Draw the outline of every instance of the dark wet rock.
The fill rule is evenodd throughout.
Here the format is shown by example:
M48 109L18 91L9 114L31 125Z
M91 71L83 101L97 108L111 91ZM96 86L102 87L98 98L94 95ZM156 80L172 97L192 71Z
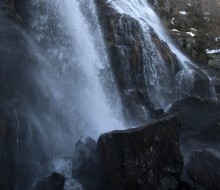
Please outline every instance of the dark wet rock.
M180 184L179 188L182 190L207 190L204 186L200 185L195 182L187 175L185 171L184 171L181 176L180 179Z
M82 137L77 141L76 146L75 152L73 160L73 166L72 171L74 179L75 178L81 183L86 190L94 190L97 185L97 182L99 174L99 162L98 158L96 141L89 137L84 138Z
M146 118L154 118L158 115L155 112L155 107L152 102L157 102L149 92L154 88L150 82L150 69L149 65L153 64L151 59L151 55L158 55L163 61L165 66L164 66L170 78L165 80L170 81L166 84L170 89L178 88L177 80L181 73L180 72L182 68L175 54L171 51L166 42L163 42L151 28L149 31L149 38L146 43L146 37L139 21L128 15L117 13L106 1L98 0L97 1L100 12L100 17L110 54L111 62L115 77L118 84L119 90L121 93L125 116L128 120L132 118L131 124L143 123L146 122ZM210 98L211 96L209 89L209 80L205 73L192 65L194 72L194 84L193 89L184 91L184 89L188 89L190 84L182 84L181 91L180 95L169 94L169 90L165 90L164 94L167 98L167 102L172 102L179 98L179 96L183 97L192 94L195 96L200 96L204 98ZM194 44L193 39L189 38L183 40L184 45L192 49L191 46ZM167 12L172 11L172 3L159 2L161 7L163 3ZM143 93L138 93L144 89L148 89Z
M179 135L178 135L180 126L176 116L171 116L139 128L122 131L113 131L113 132L101 135L98 141L98 148L101 156L103 173L102 178L103 185L102 189L116 190L125 189L175 189L179 183L178 181L183 169L183 158L180 152L179 145Z
M215 128L216 132L215 137L220 135L218 132L218 127L213 127L214 123L218 121L220 117L220 105L216 103L198 98L194 97L189 97L175 103L170 109L169 114L177 114L181 122L182 126L180 132L180 139L182 150L184 154L191 150L201 148L207 147L207 140L209 140L209 146L216 143L215 139L212 140L213 134L211 131Z
M150 116L151 117L156 117L162 114L162 112L160 111L155 111L155 109L154 105L150 102L147 91L144 89L130 89L123 92L124 102L124 104L127 110L129 110L129 114L132 119L131 124L132 126L132 123L144 123L148 122Z
M146 73L149 69L146 65L151 65L151 58L146 58L143 52L146 48L147 53L150 54L159 53L163 59L170 72L170 75L173 76L173 80L180 69L178 61L175 55L170 50L167 44L159 39L156 33L152 30L149 31L150 41L156 46L155 48L144 43L145 35L139 22L135 19L128 15L118 13L102 0L97 0L100 11L100 19L102 22L104 32L110 54L111 62L113 70L122 98L125 111L124 112L127 119L133 118L131 122L138 123L144 123L147 117L155 117L154 113L155 107L150 100L147 90L142 94L143 89L148 89L150 85L147 78ZM154 51L157 47L158 52Z
M152 40L156 46L158 51L159 51L160 55L161 56L163 60L169 68L169 70L174 72L175 75L179 70L180 70L178 62L178 60L175 54L173 53L172 52L168 46L166 42L160 40L156 33L152 30L151 32Z
M210 54L208 55L209 57L208 66L212 68L218 72L220 75L220 54Z
M206 128L199 133L195 138L199 140L201 142L203 142L207 144L211 144L216 145L217 148L220 144L219 140L220 138L220 120L218 120L214 121L208 128Z
M141 27L138 21L131 17L125 14L121 14L111 11L103 12L102 8L102 15L101 19L105 33L107 44L108 49L109 49L112 66L116 81L120 90L125 111L124 112L127 119L134 118L133 123L135 119L140 122L144 122L144 120L150 113L155 108L149 100L148 93L142 93L141 91L146 88L144 72L143 65L142 48L143 36Z
M16 125L16 119L17 118L10 116L14 114L12 113L0 108L0 189L12 189L15 185L16 158L17 154L16 145L16 140L17 132L15 127Z
M16 110L10 111L10 109L0 109L0 189L9 189L16 186L20 189L29 189L33 184L33 180L37 175L41 163L36 163L35 159L36 160L41 158L42 151L36 152L36 145L32 144L32 141L30 141L30 137L33 137L29 128L29 124L27 120L20 114ZM38 141L38 146L40 144Z
M215 152L209 151L197 152L199 151L195 151L190 154L188 163L186 164L185 169L187 173L193 180L199 184L203 185L205 187L209 190L219 190L220 188L220 157L215 156Z
M46 177L40 181L36 183L34 188L32 189L35 190L62 190L64 189L65 177L60 174L55 172L50 175L51 176Z

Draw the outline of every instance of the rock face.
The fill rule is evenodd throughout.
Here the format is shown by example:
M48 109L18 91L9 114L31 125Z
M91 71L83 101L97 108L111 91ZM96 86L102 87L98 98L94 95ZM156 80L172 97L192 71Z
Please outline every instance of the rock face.
M138 128L121 131L114 131L100 136L96 145L95 141L90 138L81 139L77 142L74 162L73 175L81 182L85 189L112 190L118 189L119 190L134 190L141 189L157 190L161 189L172 190L194 190L219 189L219 171L220 159L214 154L219 154L220 142L219 144L220 130L219 126L220 111L219 104L211 102L194 97L189 97L175 103L170 110L168 114L172 115ZM185 168L185 172L183 172L183 158L181 154L179 144L185 156L192 151L188 160L186 156L187 162ZM203 150L209 148L213 152L207 151L199 152L194 150ZM179 135L180 137L180 145L179 142Z
M219 5L218 1L210 1L208 6L208 1L204 3L200 3L203 1L197 1L167 0L150 0L155 9L162 19L164 23L170 31L170 34L180 48L184 51L193 59L197 62L201 64L207 64L210 58L208 54L206 53L206 49L220 49L218 38L216 38L220 36L220 25L218 21L220 16L218 13ZM219 68L219 61L215 59L215 65L209 64L210 67Z
M134 129L123 131L117 131L101 135L98 141L98 149L101 156L103 172L103 177L102 179L103 185L102 189L114 190L116 189L121 190L128 189L126 190L139 189L168 189L176 189L179 184L178 181L183 169L183 158L180 152L179 145L179 138L178 134L180 126L175 116L171 116L149 125Z
M182 149L183 153L186 154L190 151L195 149L214 148L219 147L219 142L215 140L220 137L219 128L218 122L220 117L220 105L216 103L194 97L189 97L175 103L170 109L169 114L174 114L178 115L182 125L180 132L180 142Z
M213 153L209 151L205 151L201 152L195 151L190 154L189 160L185 167L186 171L191 178L196 182L202 185L208 189L209 190L219 190L220 188L220 158L216 157Z
M97 0L100 14L100 19L102 23L105 36L110 54L111 62L114 73L122 99L125 114L127 119L131 119L134 124L146 122L146 118L155 118L155 109L162 107L163 98L166 97L164 102L172 104L175 100L190 94L207 98L211 96L209 92L209 79L201 70L193 66L192 70L196 71L195 72L194 78L189 81L179 83L183 79L179 80L182 68L176 56L170 49L166 43L160 40L156 33L146 23L147 31L142 27L140 22L128 15L118 13L111 7L111 3L107 3L102 0ZM193 88L189 88L191 81L192 80L194 81ZM160 66L155 67L159 62ZM159 85L156 88L154 84Z
M180 188L177 190L181 190L179 189L184 190L207 190L205 187L199 184L198 184L189 177L185 171L184 171L180 178L180 182L182 189Z
M86 190L93 190L96 188L97 184L97 180L99 176L99 162L98 158L96 141L89 137L85 138L81 138L81 139L77 141L76 146L75 152L73 160L73 167L72 169L73 177L77 179L83 186Z
M146 118L150 111L154 109L153 105L150 103L147 91L142 89L145 89L145 82L143 64L144 64L141 56L142 52L142 44L143 38L141 28L139 23L134 19L127 15L113 12L107 12L104 18L105 28L107 29L106 33L108 46L110 54L112 66L117 83L119 88L121 92L122 98L126 112L125 111L127 118L130 118L132 114L136 120L143 120L143 118ZM140 108L145 107L148 110L146 111Z
M53 173L48 177L45 177L44 179L40 181L35 185L34 190L63 190L65 181L65 178L60 174L55 172Z
M24 115L24 99L27 100L27 97L25 97L26 91L30 91L29 85L27 81L27 75L31 61L27 50L28 49L28 45L24 30L22 28L23 22L22 24L18 12L18 6L22 6L22 4L25 0L18 1L6 0L0 0L0 34L1 38L0 49L0 189L11 189L15 188L22 189L29 189L33 181L31 181L36 176L38 167L36 161L39 156L42 163L46 163L42 155L42 151L36 151L41 144L40 139L34 146L31 140L35 138L36 133L29 128L30 123Z
M13 128L13 122L10 118L9 120L8 114L4 113L6 112L0 108L0 189L12 189L14 186L15 169L16 163L15 165L16 153L15 155L16 150L15 146L16 142L16 132Z
M127 118L134 118L138 121L142 121L150 115L151 115L154 108L153 104L150 102L146 87L144 72L144 63L142 53L142 43L144 40L143 33L140 25L138 21L129 16L125 14L120 14L108 7L101 12L105 15L101 17L104 26L108 48L109 49L112 66L117 83L120 90L123 102L126 115Z

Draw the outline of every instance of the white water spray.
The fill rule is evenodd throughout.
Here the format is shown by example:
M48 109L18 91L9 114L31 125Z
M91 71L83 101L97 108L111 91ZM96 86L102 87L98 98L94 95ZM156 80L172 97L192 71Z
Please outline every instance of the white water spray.
M106 49L96 13L96 9L93 1L88 1L66 0L62 1L56 0L33 0L30 4L30 9L34 14L31 20L31 32L37 45L32 44L32 48L38 46L33 56L36 58L37 65L33 65L31 73L34 77L36 85L42 95L42 101L40 96L39 98L42 104L33 109L31 105L28 112L40 134L45 133L41 136L47 139L45 141L51 146L55 148L56 154L64 153L69 153L73 150L75 141L79 139L82 135L88 135L96 138L102 133L117 129L123 129L123 118L121 111L120 99L117 92L112 75ZM88 16L85 12L92 14Z

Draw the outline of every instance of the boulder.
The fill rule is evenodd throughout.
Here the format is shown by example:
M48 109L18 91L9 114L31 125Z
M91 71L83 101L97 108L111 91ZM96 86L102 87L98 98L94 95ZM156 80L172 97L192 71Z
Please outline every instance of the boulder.
M16 145L16 131L14 125L15 122L13 120L16 118L10 117L11 113L7 113L5 110L0 108L0 189L13 189L15 180L16 162L16 152L17 154Z
M185 171L184 171L181 176L180 179L180 186L181 188L179 189L184 190L207 190L204 186L200 185L195 182L187 175Z
M154 118L155 105L157 101L148 93L153 91L154 89L150 80L152 69L150 65L153 65L153 60L150 55L155 55L159 58L160 57L164 60L166 69L169 73L170 78L165 80L167 81L175 81L175 76L181 69L181 68L175 54L171 52L168 46L165 42L161 41L153 29L149 29L149 42L146 42L146 34L138 20L126 14L118 13L111 8L110 3L108 4L101 0L97 0L98 6L100 9L100 19L102 23L104 32L106 39L108 48L110 53L110 57L113 70L122 99L126 119L132 122L136 125L146 122L146 118L150 117ZM170 86L176 85L172 82L168 82ZM145 89L145 93L138 93L144 89ZM159 68L156 68L157 72L161 72ZM165 90L165 95L169 90ZM126 93L131 92L133 93Z
M219 147L219 151L220 149L220 141L219 143L220 135L220 120L215 120L217 121L214 121L211 125L200 132L196 137L196 139L197 139L201 142L208 144L213 144L214 146Z
M185 167L185 169L188 174L193 180L199 184L203 185L205 187L209 190L219 190L220 188L220 157L217 157L214 152L206 150L206 151L201 152L197 151L192 152L189 157L189 160Z
M93 190L95 189L97 180L99 175L99 163L98 158L96 141L89 137L84 138L84 136L77 141L76 146L75 153L73 159L73 164L72 171L73 177L79 181L86 190Z
M183 159L179 147L179 132L180 126L176 116L170 116L144 126L134 129L130 129L123 131L115 131L101 135L98 141L98 149L100 156L102 167L102 179L103 185L101 189L115 190L134 189L147 189L151 190L162 189L176 189L179 184L179 178L183 168Z
M51 176L46 177L40 181L35 184L34 190L63 190L64 188L65 178L60 174L55 172L50 175Z
M176 102L170 109L168 114L174 114L178 115L182 125L180 132L180 139L181 149L184 155L193 150L204 148L212 147L217 143L216 139L220 136L219 129L218 121L220 117L220 105L217 103L195 97L188 97L184 99Z

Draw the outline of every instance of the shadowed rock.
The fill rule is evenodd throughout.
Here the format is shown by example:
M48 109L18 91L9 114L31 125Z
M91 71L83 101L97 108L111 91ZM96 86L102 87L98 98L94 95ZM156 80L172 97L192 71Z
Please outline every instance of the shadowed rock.
M189 151L207 148L212 148L216 147L220 145L218 140L215 140L220 137L220 133L218 121L220 117L220 105L216 103L198 98L194 97L189 97L175 103L170 109L169 114L174 114L178 115L182 125L180 132L180 142L183 154L187 154Z
M54 172L53 174L48 177L46 177L42 180L37 183L34 188L34 190L63 190L65 181L65 179L61 174Z
M209 190L219 190L220 188L220 160L213 152L209 151L197 152L199 151L195 151L191 153L190 156L189 160L185 167L186 171L191 178L196 182L202 185L208 189Z
M178 134L180 126L176 117L174 116L170 116L149 125L134 129L130 129L125 131L117 131L101 135L98 141L98 147L102 162L103 174L104 177L102 178L103 186L101 189L117 190L128 189L171 189L176 189L179 183L178 181L183 169L183 159L179 147L179 138Z
M82 137L77 141L76 146L75 153L73 159L73 167L72 169L73 177L77 179L83 186L86 190L94 190L96 186L98 178L99 172L99 165L97 152L97 148L96 141L89 137L84 138Z

